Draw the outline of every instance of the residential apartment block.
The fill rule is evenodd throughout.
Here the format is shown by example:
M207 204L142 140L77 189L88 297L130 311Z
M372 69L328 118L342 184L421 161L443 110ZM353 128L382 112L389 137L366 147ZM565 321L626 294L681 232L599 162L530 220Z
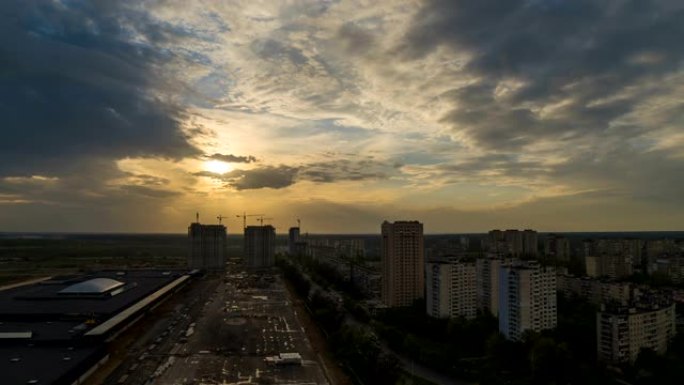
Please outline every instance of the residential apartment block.
M667 350L668 343L675 334L675 306L672 302L668 304L641 304L630 307L620 307L602 306L601 311L597 313L597 355L599 360L609 363L618 364L629 362L633 363L637 358L641 349L646 348L662 354Z
M500 274L499 270L504 261L496 256L490 256L476 259L476 269L477 301L479 310L490 312L494 317L498 316L499 296L499 278Z
M424 298L424 270L425 266L424 249L423 224L417 221L399 221L392 223L385 221L381 227L382 238L381 243L382 302L389 307L411 306L415 300Z
M533 261L515 261L500 266L499 289L499 331L508 338L514 340L520 340L526 330L538 332L556 327L557 323L556 276L554 267L544 267Z
M522 231L513 229L509 229L504 231L498 230L493 230L489 232L487 242L489 251L500 256L511 256L516 257L525 255L530 256L534 256L538 255L538 235L536 231L527 229Z
M431 261L426 264L426 311L428 315L436 318L463 317L467 319L472 319L476 317L478 312L476 262L455 258L450 258L445 260Z
M619 282L607 281L586 277L577 277L566 275L557 275L557 281L558 291L569 297L575 296L586 299L590 303L597 305L612 303L623 305L628 305L633 298L632 293L634 289L630 283L626 282Z

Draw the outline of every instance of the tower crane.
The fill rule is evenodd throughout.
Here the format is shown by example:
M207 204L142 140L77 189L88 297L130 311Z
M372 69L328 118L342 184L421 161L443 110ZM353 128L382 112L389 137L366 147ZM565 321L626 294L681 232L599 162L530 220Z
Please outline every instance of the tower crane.
M246 214L244 211L242 215L236 215L236 217L241 218L243 218L243 229L247 227L246 225L247 217L262 217L266 214Z
M263 224L264 220L272 220L275 218L266 218L262 216L261 217L257 219L259 220L261 226L263 227Z
M223 219L227 219L228 218L220 214L217 216L218 222L219 220L219 225L221 224Z

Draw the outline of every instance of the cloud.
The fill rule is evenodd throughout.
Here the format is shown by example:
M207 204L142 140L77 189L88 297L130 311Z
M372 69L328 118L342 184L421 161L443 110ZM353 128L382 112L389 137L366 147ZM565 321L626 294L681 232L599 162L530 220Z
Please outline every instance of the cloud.
M207 177L225 182L227 186L240 190L258 189L267 188L278 189L290 186L298 182L305 181L320 183L333 183L347 181L383 180L399 173L400 164L377 161L371 158L361 159L337 159L329 161L305 163L295 166L280 165L276 166L265 166L249 169L234 170L228 173L220 174L204 171L196 172L192 174L201 177Z
M159 157L175 159L198 155L200 151L189 143L181 125L187 111L167 95L168 86L160 71L161 65L191 60L172 51L159 48L174 41L192 38L187 31L157 22L133 1L101 2L76 1L72 2L8 0L0 3L0 114L3 118L2 127L3 137L0 143L0 175L64 174L70 164L98 159L114 160L126 157Z
M496 186L515 184L526 187L533 186L538 192L561 187L569 191L621 191L621 202L670 201L684 190L684 182L677 175L684 165L680 145L656 146L672 137L672 128L681 124L681 102L672 102L684 98L684 54L680 41L684 34L684 3L668 0L611 2L586 0L574 1L494 1L428 0L414 16L410 28L392 51L404 63L422 62L446 51L466 58L465 63L454 71L454 77L464 80L439 96L450 107L440 117L440 122L450 127L455 136L477 155L465 155L466 160L423 166L441 181L479 181Z
M139 195L144 197L155 198L164 198L175 197L181 195L181 193L177 191L156 188L152 188L144 186L136 185L125 185L120 187L123 191L132 194Z
M362 159L339 159L330 161L310 163L300 167L298 176L300 180L306 180L314 182L327 183L332 183L342 181L359 181L379 179L386 179L393 175L398 174L398 165L385 162L377 161L371 158Z
M215 153L212 155L205 156L209 159L217 160L230 163L250 163L257 162L256 157L252 156L238 156L230 154L225 154Z
M293 184L297 172L296 168L285 166L268 166L249 170L235 170L225 174L221 175L220 179L224 180L228 185L238 190L269 188L276 189L287 187Z
M200 206L215 211L228 204L280 206L300 210L325 229L366 228L375 231L388 212L423 218L443 232L466 223L476 228L540 226L562 222L575 230L594 223L620 229L644 218L657 226L656 213L667 217L667 226L682 214L684 139L680 130L684 121L683 8L681 1L525 0L424 0L413 2L313 1L251 3L235 0L208 2L124 0L113 2L10 0L0 3L0 131L0 200L3 204L2 224L26 223L59 213L61 221L86 228L118 220L117 228L127 228L126 212L141 226L156 229L161 221L142 217L153 209L183 221L172 225L165 219L165 232L181 226ZM241 168L222 175L198 171L209 158L229 162ZM303 197L331 199L327 204L293 207ZM331 223L329 213L348 213L349 220ZM317 188L310 194L301 193L313 185Z
M680 22L684 14L684 5L673 1L609 2L587 0L573 1L508 1L504 4L494 0L477 1L429 0L415 17L413 24L398 50L408 60L415 60L442 48L468 52L471 56L463 71L476 81L465 87L455 88L444 96L454 101L452 111L443 117L443 121L473 140L477 145L494 150L519 150L542 140L565 140L584 135L595 135L607 131L616 120L632 111L641 101L657 93L658 81L680 69L684 54L679 41L684 34L684 25ZM653 127L640 127L642 132Z

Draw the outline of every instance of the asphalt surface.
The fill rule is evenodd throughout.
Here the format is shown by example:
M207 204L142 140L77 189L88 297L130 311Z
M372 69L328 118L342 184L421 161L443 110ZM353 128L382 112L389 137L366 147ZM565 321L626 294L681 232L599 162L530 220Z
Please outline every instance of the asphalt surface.
M185 384L260 384L325 385L329 383L288 298L285 288L276 271L251 275L242 271L242 266L230 265L224 277L205 278L191 284L190 288L166 305L168 310L158 315L156 319L145 322L144 329L130 345L122 346L121 364L103 381L105 385L123 384L142 385L162 384L166 385ZM266 357L294 351L302 356L302 365L276 365L265 362Z
M216 288L221 279L214 277L205 277L191 283L187 288L175 295L166 302L146 316L114 341L110 347L110 361L106 366L117 366L94 374L88 381L89 385L99 384L110 385L126 384L137 385L148 384L155 378L154 374L160 365L167 360L178 342L184 335L186 329L201 313L204 302Z

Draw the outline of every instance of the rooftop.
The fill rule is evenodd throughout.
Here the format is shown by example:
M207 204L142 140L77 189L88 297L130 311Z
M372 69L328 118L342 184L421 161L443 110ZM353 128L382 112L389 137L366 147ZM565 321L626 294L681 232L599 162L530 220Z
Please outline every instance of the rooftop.
M126 271L125 272L105 271L92 274L88 276L65 279L60 278L48 280L36 284L0 291L0 321L38 321L44 319L52 320L58 316L68 315L67 319L83 319L94 317L98 319L107 318L119 312L170 283L186 272L173 272L167 274L163 271L156 270ZM112 290L126 289L114 296L110 295Z
M98 278L94 278L81 282L73 284L59 291L60 294L100 294L109 292L124 285L124 283L110 278L100 277Z

